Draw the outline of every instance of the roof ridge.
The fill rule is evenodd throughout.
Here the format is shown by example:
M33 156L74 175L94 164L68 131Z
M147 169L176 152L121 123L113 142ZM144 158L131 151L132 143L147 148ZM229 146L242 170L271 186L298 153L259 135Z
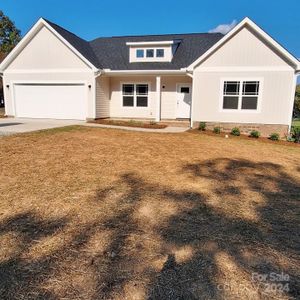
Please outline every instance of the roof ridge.
M139 37L152 37L171 36L178 36L197 35L206 35L204 34L211 35L223 35L222 33L218 33L202 32L196 33L198 32L195 32L191 33L177 33L159 34L153 34L135 35L128 35L110 36L98 37L94 39L89 41L90 42L92 42L98 39L103 39L122 38L129 38L134 37L132 38Z
M86 42L87 43L88 43L90 42L86 40L72 32L57 24L53 22L48 20L49 19L41 18L48 23L52 26L52 25L56 26L70 34L71 34L76 37Z

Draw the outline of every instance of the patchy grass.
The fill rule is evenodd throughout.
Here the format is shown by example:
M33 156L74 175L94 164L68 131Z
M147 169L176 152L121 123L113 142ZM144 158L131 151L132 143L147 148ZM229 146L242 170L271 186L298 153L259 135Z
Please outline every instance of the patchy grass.
M36 134L43 135L52 135L56 133L68 132L77 131L85 130L85 128L81 126L77 125L72 125L68 126L60 127L55 128L39 130Z
M299 148L260 143L250 139L224 139L214 136L187 133L177 134L160 134L81 127L68 127L59 130L55 129L28 134L1 138L0 209L0 299L276 299L297 299L300 294L299 234L300 156ZM252 278L253 273L268 274L272 272L289 274L288 288L281 293L279 288L269 290L265 283L271 283L269 277L264 283Z
M90 123L94 123L108 125L121 126L132 127L143 128L162 129L167 127L167 125L163 124L159 124L154 121L144 122L145 121L129 120L130 121L121 120L101 119L96 119L98 120L90 121Z
M293 119L292 126L295 126L300 127L300 118L295 118L297 119Z

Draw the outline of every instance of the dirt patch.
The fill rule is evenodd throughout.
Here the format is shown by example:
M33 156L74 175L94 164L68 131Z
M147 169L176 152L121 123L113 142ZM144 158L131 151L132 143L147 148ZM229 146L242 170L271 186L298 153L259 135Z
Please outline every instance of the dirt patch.
M159 134L98 128L73 127L69 130L52 130L1 138L0 171L0 299L298 299L300 294L299 213L300 178L299 148L249 141L242 138L221 138L204 134ZM289 284L282 292L279 285L268 289L273 282L270 273L288 274L289 278L274 283ZM254 274L266 276L264 280Z
M116 120L102 119L98 119L96 120L90 121L90 123L94 123L107 125L122 126L130 127L145 128L158 129L162 129L167 127L167 125L154 123L150 122L146 122L131 120L132 121Z

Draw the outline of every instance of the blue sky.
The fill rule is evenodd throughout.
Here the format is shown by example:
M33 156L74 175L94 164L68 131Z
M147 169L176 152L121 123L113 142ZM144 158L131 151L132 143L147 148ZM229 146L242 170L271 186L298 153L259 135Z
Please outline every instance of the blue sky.
M206 32L216 27L220 24L230 24L235 20L239 21L247 15L293 54L300 58L300 20L299 16L300 6L300 0L279 1L275 0L230 0L212 0L208 1L198 0L172 0L153 0L149 1L133 0L104 0L75 1L67 0L1 0L0 8L15 22L24 35L38 18L42 16L58 24L88 40L101 36L141 34L184 33L193 32Z

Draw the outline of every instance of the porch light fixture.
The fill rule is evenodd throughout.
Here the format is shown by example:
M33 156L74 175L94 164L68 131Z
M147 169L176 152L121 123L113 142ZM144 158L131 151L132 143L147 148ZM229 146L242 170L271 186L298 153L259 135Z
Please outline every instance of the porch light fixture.
M6 86L9 90L9 85L7 85Z
M91 85L88 85L88 88L91 89Z

